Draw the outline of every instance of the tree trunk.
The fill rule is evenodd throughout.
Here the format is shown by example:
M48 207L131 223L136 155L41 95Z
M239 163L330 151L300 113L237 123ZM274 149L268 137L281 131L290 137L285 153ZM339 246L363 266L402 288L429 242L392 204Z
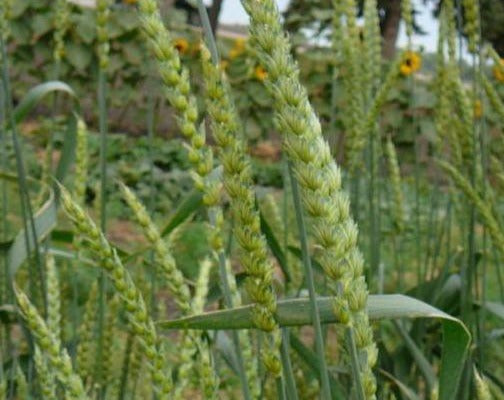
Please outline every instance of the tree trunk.
M223 0L213 0L212 4L209 11L209 18L212 30L215 35L216 29L217 31L219 17Z
M383 39L382 56L387 59L391 59L394 57L396 49L396 43L398 35L401 18L401 7L400 0L391 0L384 2L385 17L382 21L382 25L381 27Z

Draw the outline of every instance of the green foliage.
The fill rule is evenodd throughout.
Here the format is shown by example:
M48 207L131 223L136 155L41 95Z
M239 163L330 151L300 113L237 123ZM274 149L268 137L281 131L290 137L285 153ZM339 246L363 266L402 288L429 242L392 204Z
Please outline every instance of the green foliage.
M504 4L498 2L494 2L490 0L482 0L480 3L482 37L493 45L500 55L504 56L504 44L503 46L504 30L503 24L504 18Z

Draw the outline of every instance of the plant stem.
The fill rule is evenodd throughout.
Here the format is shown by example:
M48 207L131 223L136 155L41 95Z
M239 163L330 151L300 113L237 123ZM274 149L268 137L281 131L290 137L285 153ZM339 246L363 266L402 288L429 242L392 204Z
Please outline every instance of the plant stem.
M485 328L484 324L486 311L484 306L476 310L477 316L477 328L478 354L478 364L483 371L484 367L484 350L485 332ZM483 252L482 269L481 295L479 297L479 301L483 306L486 302L486 291L487 275L486 277L487 269L487 233L485 228L483 228L483 237L482 250Z
M430 273L429 275L433 280L436 275L437 266L437 262L441 253L441 249L444 238L447 233L447 225L441 221L437 224L441 225L438 230L440 232L435 240L433 254L431 260L431 265L429 269ZM450 203L451 201L448 197L446 208L445 206L446 211L445 218L448 218L448 213L450 210L451 205ZM436 212L438 218L441 213Z
M327 400L331 399L328 373L327 366L325 359L325 355L322 331L319 311L316 299L317 294L315 288L313 272L308 246L307 234L303 214L300 194L296 179L290 165L290 179L295 210L300 240L304 270L309 293L311 314L313 319L313 326L315 333L315 345L317 354L319 359L320 377L321 382L322 398Z
M293 271L290 269L288 244L289 242L289 231L288 208L288 203L289 195L288 191L289 187L289 167L288 160L283 156L282 163L283 191L282 194L282 235L283 233L282 242L283 249L285 256L285 265L286 269L290 272L291 276L294 277ZM289 286L285 289L289 292ZM295 280L292 281L296 284ZM297 287L292 289L298 289Z
M330 109L329 134L328 141L330 145L331 151L333 152L333 156L337 159L339 154L334 153L338 140L338 133L336 127L337 106L336 108L337 100L337 88L338 68L334 64L331 72L332 77L331 82L331 94Z
M243 398L246 400L250 400L251 396L249 387L246 376L243 355L240 345L237 331L234 330L230 332L237 359L238 375L241 383ZM231 292L229 284L226 263L226 254L224 250L218 251L219 270L220 282L225 306L229 309L233 308L233 301L231 296Z
M369 140L368 169L370 172L368 194L369 218L369 254L371 277L376 278L379 274L379 256L380 248L379 250L380 243L378 227L378 216L376 204L377 191L376 187L377 172L376 145L377 127L376 125L369 131Z
M154 119L155 101L152 92L154 89L153 87L149 90L147 112L147 123L148 145L149 180L149 200L147 205L149 214L153 216L155 204L154 168L153 156L154 142ZM151 287L150 310L153 317L156 317L155 297L156 293L156 281L157 279L156 268L151 268ZM155 259L154 250L151 250L148 257L151 265L154 265Z
M5 172L8 170L7 145L5 102L4 90L0 91L0 169ZM2 218L1 233L1 241L6 242L8 238L8 231L9 227L7 219L8 208L7 185L6 181L2 179L1 186L1 214ZM0 290L0 300L1 304L7 303L11 302L12 297L10 291L8 263L7 253L5 251L2 256L3 268L3 278L5 279Z
M213 63L218 64L219 62L219 55L216 42L211 26L206 8L202 0L198 0L197 5L198 5L198 9L202 24L204 33L211 56Z
M503 304L504 302L504 280L502 276L501 269L501 264L500 260L499 253L495 248L496 247L492 247L492 250L495 267L496 271L497 281L499 289L500 300Z
M130 358L135 338L134 334L131 332L129 332L127 338L126 345L123 357L120 380L120 387L118 396L118 400L124 400L126 392L128 373L129 375Z
M355 222L358 224L360 220L360 175L353 171L351 179L351 190L352 202L351 200L352 215L354 215Z
M354 387L356 392L356 396L357 400L366 400L361 380L360 374L359 359L357 351L356 346L353 329L352 327L347 327L345 332L346 338L348 344L350 354L351 368L351 372L354 383Z
M6 173L9 165L7 151L7 128L4 91L0 89L0 169ZM0 304L11 304L14 302L10 276L9 275L8 255L6 251L2 255L2 277L4 281L0 285ZM4 179L1 183L1 215L2 219L0 240L5 243L8 239L9 231L9 225L7 220L8 206L7 183ZM14 353L7 349L13 349L11 341L11 330L8 324L4 324L1 334L2 338L0 341L0 346L2 350L0 353L0 359L9 356L14 360ZM2 364L0 371L2 371Z
M470 326L469 322L472 306L472 292L473 276L476 272L476 247L475 236L476 210L473 202L469 202L468 207L469 218L468 221L468 231L467 242L468 254L467 265L462 274L462 301L461 310L462 320ZM478 137L476 124L473 122L472 131L472 141L470 172L470 180L472 187L476 189L477 157L478 146L477 143ZM476 92L476 79L477 73L476 56L473 54L473 91Z
M415 217L415 236L414 240L415 244L415 256L417 263L417 286L420 291L422 280L421 245L421 217L420 194L420 170L418 148L418 139L416 136L414 139L414 181L415 203L414 209ZM414 110L414 92L415 87L413 77L410 77L409 82L410 89L409 98L410 107ZM413 124L416 129L416 122L415 113L413 113ZM420 293L417 293L418 296Z
M439 188L438 182L436 180L431 196L431 201L428 220L426 229L427 235L424 264L423 269L423 281L425 281L432 277L429 273L429 266L431 262L431 258L433 254L433 248L435 244L437 229L438 206Z
M478 141L479 156L481 165L480 166L482 173L482 194L483 198L487 198L487 192L490 188L488 186L486 173L487 171L488 157L487 129L485 115L477 121L479 130ZM484 370L484 348L483 343L485 339L485 323L486 310L484 306L476 310L478 350L479 369ZM487 276L486 276L488 260L487 235L487 229L483 226L483 235L481 244L483 257L482 260L482 271L481 294L479 299L482 305L486 303L486 290ZM483 62L482 49L480 44L477 54L477 66L475 65L475 71L474 81L475 87L474 91L475 99L482 104L482 76L481 72L484 67ZM481 19L479 15L479 35L481 38ZM476 269L475 271L476 280L478 276ZM476 282L476 289L480 286Z
M298 398L292 365L289 352L290 346L290 337L288 328L285 327L281 329L282 331L282 338L281 357L285 380L286 385L287 398L290 400L298 400Z
M291 400L287 398L287 396L285 386L283 382L283 381L282 377L277 377L275 380L277 391L277 393L279 400Z
M100 205L100 228L105 234L107 221L106 208L107 196L106 192L107 184L107 128L107 79L106 72L100 68L98 75L98 95L99 117L100 145L99 163L100 167L100 188L101 192Z
M106 234L107 219L106 210L107 195L106 191L107 187L107 99L107 78L106 71L99 67L98 76L98 95L99 117L100 145L99 163L100 167L100 228L103 233ZM104 343L103 333L105 321L106 295L106 278L103 270L100 270L99 275L98 313L97 327L98 331L97 343L96 378L96 382L102 384L102 363L103 341ZM99 399L104 399L104 388L100 387L99 392Z

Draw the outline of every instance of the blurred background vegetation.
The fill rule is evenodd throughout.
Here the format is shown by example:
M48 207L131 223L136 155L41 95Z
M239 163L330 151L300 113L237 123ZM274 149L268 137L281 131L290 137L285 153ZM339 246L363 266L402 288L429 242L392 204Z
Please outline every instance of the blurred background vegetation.
M109 22L110 45L109 88L109 109L110 143L107 157L111 179L119 179L134 189L143 200L147 200L149 192L149 166L146 160L149 148L145 130L147 110L151 107L155 110L156 144L152 155L154 162L154 185L163 201L156 204L156 212L163 214L169 211L191 187L186 151L180 142L170 108L157 88L157 74L143 39L135 8L136 0L121 0L113 6ZM273 127L271 99L263 83L265 76L248 47L245 26L217 25L219 11L223 1L215 0L209 7L209 13L218 34L222 64L226 71L253 155L255 183L261 186L279 189L282 185L282 164L278 162L280 155L280 141ZM285 12L285 21L293 38L303 81L307 88L312 102L321 119L326 136L333 143L337 160L344 165L344 112L330 112L345 109L345 96L339 79L334 79L333 69L338 69L330 43L331 0L291 0ZM415 96L411 102L409 79L404 79L391 90L380 121L382 140L391 136L398 150L403 171L407 177L413 168L415 141L421 163L431 175L436 173L430 159L430 153L435 134L433 114L437 103L433 92L436 54L422 52L422 70L414 76ZM36 84L56 77L52 55L54 22L53 8L50 0L17 0L13 4L9 50L12 61L12 79L15 98L19 98ZM79 96L86 120L91 129L97 130L97 105L94 99L97 78L96 33L93 0L73 0L69 28L65 41L65 53L58 72L59 79L70 84ZM201 91L199 48L202 36L198 13L191 1L161 1L166 23L176 36L176 45L184 62L192 71L194 91ZM34 174L40 173L36 166L43 158L49 130L54 129L51 105L42 105L32 119L24 123L22 130L37 157L32 163ZM389 61L394 55L400 25L400 0L379 1L382 34L383 53ZM483 0L482 5L482 34L499 50L503 40L504 18L504 3ZM112 192L109 197L111 216L120 218L124 208L118 195ZM97 166L99 155L98 135L90 135L91 164ZM98 173L94 168L88 187L88 201L92 202L96 196ZM496 117L490 109L485 109L481 115L488 123L490 134ZM469 79L472 72L468 62L461 58L462 75ZM61 145L64 132L60 130L56 135ZM416 31L422 33L422 27L415 24ZM502 84L496 88L504 94Z

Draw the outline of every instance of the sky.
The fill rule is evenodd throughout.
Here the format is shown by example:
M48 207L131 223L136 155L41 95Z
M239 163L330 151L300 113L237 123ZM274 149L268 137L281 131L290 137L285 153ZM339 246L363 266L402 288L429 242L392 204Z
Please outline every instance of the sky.
M422 47L429 52L434 52L437 45L437 36L438 24L436 19L432 15L433 2L427 2L427 5L424 5L422 0L413 0L413 4L418 12L416 16L418 25L427 33L423 35L414 34L413 38L413 42L416 47ZM224 0L221 13L220 20L222 23L235 24L248 24L248 17L243 8L239 0ZM406 45L406 37L404 28L401 24L398 40L398 47ZM281 12L285 10L288 4L289 0L276 0L277 4ZM210 4L212 0L206 0L205 3Z

